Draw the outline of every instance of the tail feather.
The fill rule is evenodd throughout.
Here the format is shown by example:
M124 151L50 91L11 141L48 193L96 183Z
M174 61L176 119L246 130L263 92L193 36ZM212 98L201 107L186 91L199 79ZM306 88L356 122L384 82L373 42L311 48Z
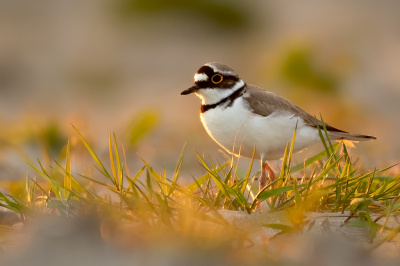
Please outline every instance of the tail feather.
M341 140L360 141L368 141L377 139L377 138L373 136L357 134L353 134L346 132L329 132L329 138L333 140Z
M356 134L352 134L334 127L328 124L325 124L325 127L328 133L331 140L340 140L361 141L368 141L377 139L376 137L367 135ZM320 127L322 130L323 124L322 126L322 121L318 120L315 120L318 122L318 126L317 124L311 125L316 128Z

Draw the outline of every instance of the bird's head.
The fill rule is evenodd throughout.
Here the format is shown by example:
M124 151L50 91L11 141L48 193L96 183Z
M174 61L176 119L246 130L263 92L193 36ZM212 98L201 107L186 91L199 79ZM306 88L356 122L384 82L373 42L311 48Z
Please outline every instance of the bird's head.
M204 65L195 73L194 78L194 85L187 89L182 92L181 95L186 95L194 93L201 98L204 104L211 104L215 103L228 96L233 92L238 89L242 87L244 83L233 69L226 65L218 62L214 62L212 63L208 63Z

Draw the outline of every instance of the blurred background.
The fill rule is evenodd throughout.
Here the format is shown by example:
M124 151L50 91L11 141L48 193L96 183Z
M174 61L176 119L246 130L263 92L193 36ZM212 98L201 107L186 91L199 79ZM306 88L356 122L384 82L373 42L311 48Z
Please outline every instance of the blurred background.
M194 96L180 97L180 92L193 84L193 74L205 63L215 61L223 62L234 68L245 82L261 87L285 97L312 114L321 114L326 122L346 131L376 136L379 140L359 144L350 154L367 169L382 168L399 162L400 98L400 2L394 0L382 2L365 0L339 1L191 0L11 0L0 0L0 191L19 197L23 194L26 177L35 178L46 190L45 183L26 162L39 159L46 169L56 168L54 161L64 162L67 141L71 147L72 173L98 178L91 159L71 124L75 126L102 160L108 161L108 133L114 132L127 157L126 162L134 175L143 165L139 155L161 173L164 166L169 177L186 142L185 158L181 172L182 180L198 177L206 171L199 165L194 151L223 160L219 146L208 136L199 119L200 100ZM135 234L115 233L120 239L106 240L100 228L109 228L96 221L56 220L41 224L35 234L35 221L22 226L23 217L0 207L0 251L12 254L23 242L27 248L6 265L54 265L70 265L83 258L98 265L136 265L160 265L182 265L223 265L215 243L210 247L216 255L186 252L187 243L174 238L161 239L153 232L134 229ZM336 265L373 265L373 260L355 247L334 242L332 246L316 241L314 246L290 239L282 247L298 265L313 265L321 256L333 261L340 259L347 261ZM323 149L317 145L295 156L297 163ZM309 257L302 258L288 247L309 248ZM242 159L238 175L246 171L250 160ZM233 265L237 264L235 249L226 252ZM124 244L112 250L103 240ZM3 225L16 226L9 238ZM128 250L132 253L122 255L115 250ZM148 243L159 243L154 249L149 249ZM278 161L269 165L277 170ZM392 174L400 172L398 167L392 169ZM256 163L252 172L260 170ZM399 255L397 248L392 257ZM181 264L174 262L179 257Z
M283 1L141 0L35 0L0 0L0 181L23 178L30 171L24 160L39 158L48 163L59 157L69 139L73 147L78 137L71 124L75 126L101 156L108 156L108 133L113 130L128 155L128 165L134 169L143 165L136 153L154 165L172 172L183 146L187 142L185 160L182 171L186 176L202 174L192 148L201 153L209 152L213 156L219 156L218 147L208 136L199 119L200 100L194 96L182 97L179 92L192 85L194 72L203 64L212 61L224 62L234 68L245 82L264 88L287 98L312 114L321 114L328 123L347 131L377 136L379 140L358 145L351 153L370 169L397 163L400 157L399 143L400 55L400 1L350 1ZM71 160L92 165L76 155ZM313 153L311 149L299 155L298 160Z

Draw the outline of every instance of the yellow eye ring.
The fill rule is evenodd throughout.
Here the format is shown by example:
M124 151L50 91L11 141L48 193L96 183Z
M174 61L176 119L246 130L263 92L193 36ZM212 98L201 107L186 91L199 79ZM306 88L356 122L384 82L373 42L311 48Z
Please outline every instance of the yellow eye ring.
M219 83L223 80L223 76L219 74L215 74L211 79L211 80L214 84L218 84Z

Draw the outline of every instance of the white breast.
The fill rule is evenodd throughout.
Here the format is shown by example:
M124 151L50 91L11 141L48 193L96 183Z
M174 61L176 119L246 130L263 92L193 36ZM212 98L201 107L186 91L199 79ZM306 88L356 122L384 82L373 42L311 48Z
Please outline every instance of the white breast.
M254 146L256 146L256 159L264 158L267 160L273 160L280 159L283 155L287 143L291 141L296 124L298 122L298 128L295 143L295 151L299 151L316 142L319 140L318 132L316 129L304 124L303 120L287 112L276 112L266 117L255 114L249 110L247 104L243 98L239 97L230 108L223 105L209 110L201 114L201 120L209 135L221 146L229 152L247 157L251 157L253 152Z

